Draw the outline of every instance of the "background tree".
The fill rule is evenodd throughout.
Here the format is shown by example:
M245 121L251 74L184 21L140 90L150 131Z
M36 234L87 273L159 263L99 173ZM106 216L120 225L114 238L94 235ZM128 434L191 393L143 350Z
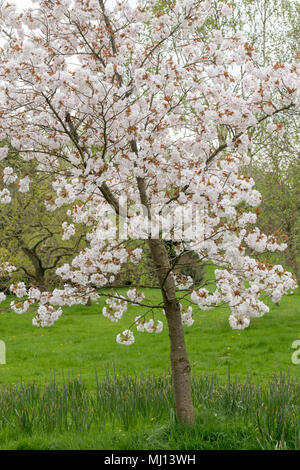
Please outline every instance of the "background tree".
M299 181L300 169L299 139L299 127L296 121L290 117L287 126L288 131L280 136L276 130L269 133L265 130L263 136L256 137L257 153L254 153L252 163L247 172L255 179L257 186L263 197L258 219L258 224L264 232L269 234L277 232L287 244L287 249L279 256L270 255L270 260L282 262L285 266L290 268L296 277L298 286L300 289L300 270L299 265L300 243L300 185Z
M11 149L10 154L4 162L0 162L0 191L5 186L4 179L10 177L11 179L10 189L12 200L9 205L1 205L0 220L0 249L5 250L6 256L17 268L9 282L25 280L27 284L31 283L39 287L42 291L48 290L62 283L55 273L55 269L79 252L79 249L86 245L85 240L86 231L83 226L79 227L76 234L72 224L66 222L67 218L65 207L58 208L53 212L45 210L45 200L51 198L52 186L47 173L38 173L35 162L25 162ZM22 187L14 182L16 172L22 174L28 186L28 191L22 191ZM2 283L3 287L9 280L3 278ZM68 227L65 233L62 225L65 221L64 227ZM5 172L4 168L10 168L9 172Z
M286 239L288 247L282 254L272 254L268 256L269 260L282 262L285 266L291 268L300 288L299 257L300 253L299 236L299 208L300 204L299 195L300 158L299 149L300 130L299 125L299 110L293 107L285 115L274 121L270 120L252 133L251 165L246 169L247 173L255 179L257 188L263 196L262 204L259 211L258 226L268 234L277 232ZM246 0L236 2L236 6L233 24L249 33L249 39L258 52L263 64L268 65L277 61L277 67L283 62L291 60L299 54L300 27L298 19L300 14L300 3L288 0Z
M244 171L256 181L256 187L264 198L259 212L258 225L264 232L270 234L276 232L286 239L288 247L282 254L264 253L260 256L274 262L280 262L293 271L300 286L299 267L299 174L299 110L292 108L279 119L267 121L257 128L251 130L252 149L249 153L251 164ZM220 28L226 34L240 30L245 31L251 46L258 54L259 64L267 66L275 62L279 68L282 63L299 56L298 48L300 36L299 18L300 12L300 3L288 0L234 0L233 14L229 21L224 22L218 13L218 2L215 2L215 13L207 30L206 35L212 26ZM225 141L229 130L224 126L219 129L219 140L220 144Z

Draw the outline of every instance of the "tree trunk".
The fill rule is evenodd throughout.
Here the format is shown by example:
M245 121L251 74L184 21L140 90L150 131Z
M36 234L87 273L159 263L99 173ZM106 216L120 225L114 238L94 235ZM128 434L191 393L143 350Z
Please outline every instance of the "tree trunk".
M298 287L300 290L300 272L298 263L297 258L297 252L295 248L293 247L291 263L291 267L293 271L294 276L295 275Z
M300 273L298 264L297 259L295 254L294 262L292 266L293 274L295 275L298 287L300 290Z
M169 260L166 248L162 240L149 239L148 241L155 266L156 266L158 278L164 301L164 308L168 326L170 342L170 356L175 403L177 419L179 423L183 423L194 424L194 409L192 400L190 371L191 371L186 348L181 316L180 304L176 296L176 290L174 281L172 277L168 275L169 265Z
M190 366L187 354L181 317L180 304L176 296L176 288L174 280L169 274L170 262L167 250L164 241L160 239L154 239L150 236L147 241L150 249L163 297L165 312L168 326L170 342L170 356L176 413L177 418L179 423L186 423L193 425L195 420L191 389ZM142 204L147 209L149 220L151 220L151 212L149 202L147 196L145 182L143 178L137 177L137 183ZM131 141L132 151L137 152L136 142Z
M30 274L28 271L23 268L27 274L29 274L34 279L37 286L42 292L47 291L45 280L45 270L42 265L41 259L38 256L34 250L30 249L23 244L22 243L21 247L23 251L32 263L34 270L34 274Z
M168 325L171 351L170 354L174 392L175 404L178 422L193 425L195 420L194 415L194 409L192 400L191 387L190 366L187 354L182 324L180 307L178 299L173 301L165 301L165 309Z
M42 277L41 274L37 279L36 277L37 281L37 286L41 292L44 292L48 290L46 287L45 278L43 273Z
M295 246L294 245L291 232L288 232L290 237L290 238L288 242L288 247L284 253L285 253L285 257L287 262L291 268L293 273L296 278L297 283L299 290L300 288L300 272L298 263L297 258L297 250Z

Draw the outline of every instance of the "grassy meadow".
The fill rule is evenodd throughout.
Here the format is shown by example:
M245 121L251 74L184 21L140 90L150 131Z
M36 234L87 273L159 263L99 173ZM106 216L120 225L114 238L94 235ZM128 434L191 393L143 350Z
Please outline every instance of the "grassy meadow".
M83 306L66 307L62 316L51 328L37 328L32 325L33 310L19 316L9 309L10 298L0 305L0 339L6 343L6 364L0 365L0 383L18 383L21 379L25 381L48 380L52 372L56 372L57 380L61 379L62 373L80 376L88 386L93 386L96 371L99 377L105 376L106 369L127 370L131 373L150 373L154 375L168 374L169 368L169 340L166 326L160 335L135 332L135 343L130 346L121 346L116 341L116 335L130 326L135 316L144 311L139 307L130 307L120 322L113 323L102 315L103 299L98 304L93 303L91 307ZM208 311L200 311L197 306L193 307L195 321L193 327L185 327L186 341L193 375L214 374L226 381L229 364L232 376L244 379L250 374L253 380L264 381L279 371L289 372L292 377L299 377L300 365L294 365L290 359L294 351L291 347L292 342L300 338L300 294L296 290L295 293L282 299L279 307L270 302L270 312L263 317L252 320L249 328L244 330L231 330L228 321L229 311L225 308L218 308ZM159 290L154 290L146 292L154 302L160 300ZM127 290L121 289L120 293L124 294Z
M143 313L143 309L131 306L119 323L112 323L101 314L104 299L89 306L76 306L64 309L62 317L50 328L37 328L32 325L33 309L22 315L18 315L9 309L10 297L0 305L0 339L6 343L6 364L0 365L0 449L224 449L300 449L300 366L292 363L292 342L300 338L300 294L298 290L282 299L279 307L270 302L270 312L263 317L252 320L249 329L232 331L228 323L229 310L225 308L216 308L210 311L201 311L194 305L194 326L185 328L187 347L192 368L193 392L197 420L193 429L176 424L169 368L169 341L166 327L159 335L135 332L135 343L128 347L116 343L116 334L129 327L137 314ZM160 291L155 289L143 289L153 302L160 302ZM126 289L119 289L120 294L125 294Z

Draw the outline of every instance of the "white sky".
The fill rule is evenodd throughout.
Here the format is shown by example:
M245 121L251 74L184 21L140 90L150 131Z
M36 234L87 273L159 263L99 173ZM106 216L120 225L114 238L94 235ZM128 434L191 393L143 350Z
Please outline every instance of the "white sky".
M31 0L16 0L12 3L15 3L16 6L21 9L31 6L32 6L32 4Z
M31 0L15 0L10 3L14 3L20 10L24 8L32 6L32 4ZM136 3L136 0L130 0L131 5L132 4ZM112 3L115 1L113 0L107 0L107 3L111 2ZM36 8L38 5L39 4L35 4Z

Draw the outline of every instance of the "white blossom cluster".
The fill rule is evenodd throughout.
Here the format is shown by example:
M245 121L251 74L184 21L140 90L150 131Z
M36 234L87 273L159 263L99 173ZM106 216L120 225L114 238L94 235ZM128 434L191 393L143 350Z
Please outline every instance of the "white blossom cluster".
M102 312L104 316L108 318L112 321L114 322L118 322L122 317L124 313L127 309L127 304L126 300L122 298L120 299L109 298L105 300L108 307L103 307Z
M32 321L32 324L37 327L42 327L42 328L51 326L58 320L62 313L62 309L60 307L56 310L53 306L45 304L46 305L40 305L37 311L35 316Z
M138 264L140 262L143 252L144 251L140 248L136 248L131 252L129 256L130 258L131 263L136 264Z
M10 285L10 291L19 298L26 297L28 298L24 302L16 302L12 301L10 304L11 309L18 314L22 314L26 312L32 304L38 303L39 305L33 321L33 326L52 326L57 319L62 315L62 308L64 305L71 306L77 304L86 304L89 298L92 300L97 300L99 296L98 293L91 289L85 289L72 287L66 284L63 289L54 289L53 292L41 291L36 287L31 286L28 290L23 282ZM0 294L0 301L5 300L5 295ZM56 310L53 306L57 306L60 307Z
M181 311L181 315L182 323L183 324L187 326L192 326L194 322L194 320L192 316L193 310L194 309L190 306L186 307L187 306L182 306L182 304L180 304Z
M141 303L145 298L145 294L142 292L138 292L134 287L133 289L129 289L126 294L129 300L134 303Z
M15 271L16 271L17 268L9 263L10 262L0 262L0 275L10 274Z
M137 316L135 319L135 323L137 324L136 329L140 332L145 332L152 333L154 332L158 334L162 332L163 328L163 322L159 320L157 320L157 324L156 325L154 319L150 319L147 322L143 316Z
M27 294L27 289L25 284L23 283L25 282L18 282L20 283L12 284L10 287L10 291L19 298L25 297Z
M36 287L30 287L28 291L28 298L32 300L36 301L40 300L41 294L40 290Z
M4 184L9 185L15 182L17 178L17 176L14 172L14 170L10 167L5 167L2 173L2 179L4 183Z
M215 271L216 281L217 279L215 292L210 292L204 288L192 292L191 296L191 300L199 306L203 310L208 310L222 303L227 303L231 310L229 321L231 327L240 329L245 328L250 325L250 319L262 316L269 311L269 307L259 299L263 291L272 298L273 302L278 302L284 294L287 294L296 288L296 283L292 274L286 271L280 266L271 266L267 267L259 262L248 257L243 257L243 268L244 280L236 274L225 269ZM249 287L245 287L245 281L249 282ZM265 271L267 271L267 277Z
M50 297L49 301L52 305L63 306L65 305L68 306L79 304L85 305L89 299L94 301L99 298L99 294L94 290L90 288L84 288L80 287L80 288L73 287L67 284L65 284L63 289L54 289Z
M267 250L272 252L277 251L283 251L287 248L287 244L283 243L279 244L274 237L269 237L261 233L257 227L252 229L244 239L248 246L254 250L258 252L263 252Z
M13 300L10 304L10 307L14 312L18 314L22 314L26 312L29 308L31 303L33 303L29 300L27 300L22 303L22 302L15 303Z
M177 275L173 273L171 273L172 276L174 280L176 286L178 290L189 290L193 284L194 282L191 276L184 276L183 274Z

